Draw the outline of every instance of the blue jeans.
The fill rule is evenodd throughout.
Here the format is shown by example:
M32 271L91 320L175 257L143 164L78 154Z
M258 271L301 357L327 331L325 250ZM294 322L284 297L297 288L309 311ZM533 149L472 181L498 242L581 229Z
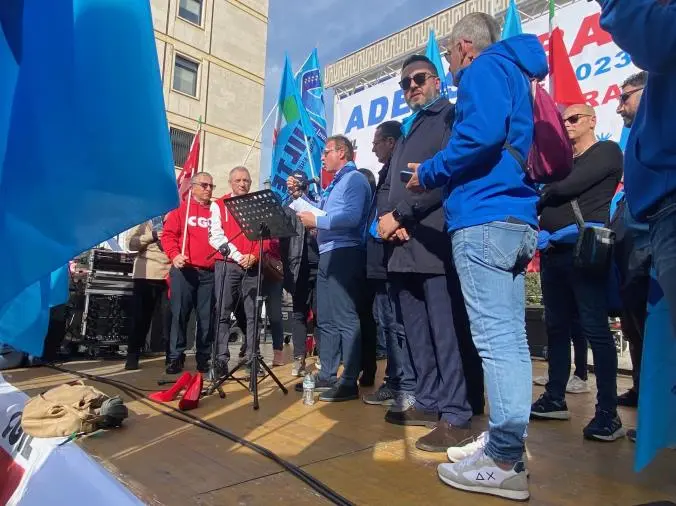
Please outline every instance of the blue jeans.
M492 222L455 231L452 235L453 259L458 273L469 318L472 336L482 361L490 407L489 430L489 440L484 452L496 461L507 463L513 463L521 460L524 449L524 440L529 418L532 395L532 369L525 329L525 268L535 252L537 241L537 232L527 225L502 222Z
M653 258L653 264L656 272L657 280L664 294L664 298L669 308L674 335L676 335L676 193L663 199L658 205L654 213L648 217L650 242Z
M597 274L581 271L573 266L573 246L563 246L557 251L556 246L549 252L543 253L541 259L541 281L549 350L549 380L546 388L547 394L554 400L562 402L565 398L565 391L570 372L570 345L574 318L578 314L581 333L589 342L592 349L597 386L597 408L614 414L617 406L617 356L614 339L608 325L608 300L607 296L608 272Z
M320 355L322 367L319 374L320 381L336 382L338 369L342 355L344 367L339 383L350 386L356 386L359 373L361 369L361 337L359 316L357 305L361 299L365 281L364 276L365 250L353 247L346 247L333 250L320 254L320 258L317 276L317 330L320 337Z

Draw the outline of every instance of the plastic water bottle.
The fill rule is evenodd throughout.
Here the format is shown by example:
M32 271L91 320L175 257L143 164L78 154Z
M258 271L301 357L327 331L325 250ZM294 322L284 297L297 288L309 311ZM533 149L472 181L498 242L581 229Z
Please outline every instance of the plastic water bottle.
M304 377L303 384L303 404L310 406L315 403L314 395L315 383L313 374L308 374Z

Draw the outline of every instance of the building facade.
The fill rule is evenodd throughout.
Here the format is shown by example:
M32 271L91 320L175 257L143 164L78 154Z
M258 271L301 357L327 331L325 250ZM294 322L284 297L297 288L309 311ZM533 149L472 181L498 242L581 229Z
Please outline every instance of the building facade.
M268 18L268 0L150 0L160 69L162 77L164 97L175 163L178 168L183 165L198 126L198 118L202 118L200 168L214 175L216 187L214 195L219 196L228 192L227 175L231 167L242 164L253 142L254 146L246 165L250 169L254 186L259 182L261 145L254 140L261 126L263 101Z

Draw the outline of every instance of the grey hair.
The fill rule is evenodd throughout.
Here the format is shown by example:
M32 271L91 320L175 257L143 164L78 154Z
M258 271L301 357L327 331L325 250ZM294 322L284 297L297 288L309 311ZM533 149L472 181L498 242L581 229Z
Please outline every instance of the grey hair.
M332 142L335 144L336 148L343 149L345 154L345 158L349 161L354 161L354 147L351 141L346 137L342 135L335 135L327 138L326 144Z
M479 12L475 12L467 15L458 21L453 27L450 39L453 43L464 40L472 43L474 49L480 52L500 40L500 25L494 17L488 14Z
M247 173L250 178L250 172L248 168L240 165L241 166L236 166L230 170L229 175L229 180L231 180L234 173L242 171Z
M210 173L206 172L199 172L190 178L192 179L190 180L191 184L194 184L198 182L198 178L201 176L208 176L213 182L213 177Z
M648 77L648 72L642 71L628 77L623 83L621 87L623 88L627 86L630 86L638 88L646 86Z

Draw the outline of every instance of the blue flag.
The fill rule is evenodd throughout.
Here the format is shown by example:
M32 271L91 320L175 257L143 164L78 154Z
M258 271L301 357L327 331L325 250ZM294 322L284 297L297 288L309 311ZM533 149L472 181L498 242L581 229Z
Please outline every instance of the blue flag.
M312 177L316 176L310 168L309 149L307 145L314 135L314 129L309 116L302 102L296 81L293 76L290 62L287 55L283 71L278 104L277 123L274 134L274 141L270 182L271 188L280 198L284 199L287 195L286 180L290 174L296 170L301 170Z
M648 312L645 327L645 334L640 374L640 384L637 435L635 459L635 468L637 472L643 470L663 448L676 446L676 366L676 338L673 334L672 321L667 303L653 271L651 277L648 301Z
M147 219L164 213L179 205L149 2L134 0L64 0L45 2L41 0L3 0L0 10L0 184L0 265L5 266L0 291L0 314L11 319L10 310L17 307L16 297L37 283L41 293L31 298L35 315L44 311L46 278L79 253ZM14 347L35 352L35 348L28 343L15 342Z
M502 39L506 39L523 33L519 13L516 5L515 0L510 0L508 8L506 12L504 24L502 32Z
M623 127L623 129L621 133L621 137L619 143L620 148L621 148L623 152L626 148L626 147L630 132L631 132L631 128L625 127Z
M321 70L316 47L296 75L296 79L303 106L305 107L311 121L314 133L310 140L314 174L307 173L309 178L317 177L321 166L321 156L326 144L327 136L327 125L325 113L324 92L321 74Z
M446 72L441 57L441 53L436 38L434 30L431 30L429 36L425 56L432 61L436 68L439 78L441 82L440 87L440 95L445 98L449 98L449 89Z

